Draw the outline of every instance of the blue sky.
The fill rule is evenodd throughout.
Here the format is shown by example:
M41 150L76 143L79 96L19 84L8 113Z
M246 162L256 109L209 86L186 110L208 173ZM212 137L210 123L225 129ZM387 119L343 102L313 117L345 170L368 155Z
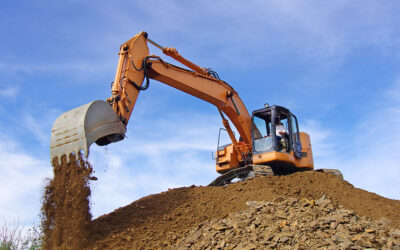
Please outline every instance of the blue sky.
M184 56L201 66L212 68L238 91L249 111L262 107L264 103L277 104L290 108L299 118L300 129L310 134L317 168L338 168L354 186L394 199L400 199L400 75L398 69L400 65L400 4L392 1L250 1L102 1L1 1L0 6L0 173L0 220L19 220L28 225L38 220L41 192L46 179L52 176L49 160L50 129L57 116L63 112L94 100L107 98L110 94L110 84L114 77L119 45L142 30L148 31L150 38L165 46L174 47ZM128 128L128 139L106 148L92 147L90 159L100 180L92 183L92 212L95 217L114 210L148 194L161 192L174 187L207 184L217 176L211 154L216 147L218 130L222 125L216 107L152 80L149 90L141 93ZM151 47L151 52L159 55L160 51Z

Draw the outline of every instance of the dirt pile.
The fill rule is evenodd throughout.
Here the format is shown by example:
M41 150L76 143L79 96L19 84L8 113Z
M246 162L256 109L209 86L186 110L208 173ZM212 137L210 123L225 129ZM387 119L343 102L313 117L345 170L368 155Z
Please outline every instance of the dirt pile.
M90 189L88 183L93 168L80 156L78 160L71 154L71 161L68 163L64 154L60 165L57 159L53 160L54 177L45 188L45 192L43 197L42 214L43 215L42 224L45 236L44 249L81 249L87 242L90 233L90 223L92 217L89 210L89 203Z
M243 211L231 214L223 219L217 219L197 225L183 237L182 241L178 240L172 249L277 249L315 249L319 248L336 249L344 249L385 248L389 249L400 248L400 230L388 227L385 221L376 222L369 218L357 216L353 211L345 209L341 205L336 206L324 195L315 202L311 200L292 198L277 198L272 202L246 201L248 208Z
M324 196L329 197L330 203L335 208L331 210L345 213L343 209L354 211L357 216L365 216L377 221L382 220L391 227L400 228L400 201L388 199L360 189L355 188L350 184L330 174L313 172L305 172L284 176L260 177L250 180L233 184L223 187L190 187L173 189L159 194L148 196L134 202L107 215L102 216L92 221L91 234L88 239L89 249L145 249L168 248L179 246L179 242L185 242L186 236L190 237L190 233L193 227L212 220L217 221L228 218L230 214L249 209L245 203L249 201L272 201L278 197L294 197L298 199L317 200ZM381 228L371 226L366 224L367 229L381 230ZM302 215L308 216L308 207ZM348 219L351 220L353 214L348 214ZM295 203L301 208L301 203ZM318 227L323 223L318 221Z

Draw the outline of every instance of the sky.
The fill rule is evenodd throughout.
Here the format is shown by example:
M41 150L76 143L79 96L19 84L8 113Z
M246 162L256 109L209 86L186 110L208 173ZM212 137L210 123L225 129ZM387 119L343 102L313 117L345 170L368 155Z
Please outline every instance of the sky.
M49 156L50 129L54 121L61 113L95 100L103 100L110 96L110 84L114 78L118 57L119 46L137 33L146 30L151 39L166 47L175 47L183 56L201 66L213 69L237 91L250 112L268 103L287 107L298 117L300 130L310 134L316 168L335 168L341 170L345 179L356 187L393 199L400 199L400 22L400 4L395 1L264 1L260 0L238 1L221 0L165 1L158 0L138 1L16 0L0 1L0 160L0 222L19 220L22 224L30 225L38 222L43 188L52 174ZM92 183L91 207L94 218L128 204L141 197L180 186L207 185L218 176L212 154L217 146L218 131L222 124L217 109L212 105L153 80L148 90L141 92L128 127L127 137L124 141L104 147L92 146L89 159L99 180ZM160 55L160 51L150 46L151 53Z

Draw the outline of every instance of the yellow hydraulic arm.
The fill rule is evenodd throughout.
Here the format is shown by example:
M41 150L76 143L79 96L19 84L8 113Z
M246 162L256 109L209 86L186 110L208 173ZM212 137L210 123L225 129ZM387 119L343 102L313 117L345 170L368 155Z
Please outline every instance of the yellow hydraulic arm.
M154 79L215 105L219 110L225 126L236 149L240 151L238 155L239 159L245 153L251 152L251 118L245 106L237 93L230 85L214 76L207 70L185 59L174 48L165 48L150 40L147 36L147 32L141 32L125 43L120 47L119 58L115 79L112 86L112 96L106 100L118 115L123 123L127 126L140 91L147 89L149 82L149 78ZM167 55L187 66L190 70L179 67L165 62L159 56L149 55L148 42L153 44L160 49ZM237 142L230 127L228 122L224 117L223 112L227 115L238 131L243 141L244 142Z
M57 118L52 128L50 147L50 157L60 159L64 155L77 155L80 151L84 151L84 155L88 156L90 145L95 142L99 145L104 145L124 139L127 126L140 91L148 88L150 79L154 79L215 105L218 109L232 142L230 149L230 160L226 160L233 169L250 157L251 153L251 118L245 106L235 90L225 82L219 79L215 72L201 67L185 59L174 48L165 48L147 38L147 32L141 32L125 43L120 46L119 59L115 79L112 85L112 96L105 101L97 100L64 113ZM162 50L164 54L173 58L189 68L185 69L165 62L158 56L149 55L148 43L151 43ZM237 129L242 140L237 141L224 114L229 118Z

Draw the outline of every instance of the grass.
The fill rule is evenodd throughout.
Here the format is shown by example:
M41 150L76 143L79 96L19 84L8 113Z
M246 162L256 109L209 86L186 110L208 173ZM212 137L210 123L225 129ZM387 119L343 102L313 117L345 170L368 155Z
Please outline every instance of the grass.
M0 250L12 250L27 249L32 250L41 249L42 241L42 234L38 226L34 226L26 231L24 231L24 227L17 221L12 222L14 223L9 223L5 222L0 228Z

